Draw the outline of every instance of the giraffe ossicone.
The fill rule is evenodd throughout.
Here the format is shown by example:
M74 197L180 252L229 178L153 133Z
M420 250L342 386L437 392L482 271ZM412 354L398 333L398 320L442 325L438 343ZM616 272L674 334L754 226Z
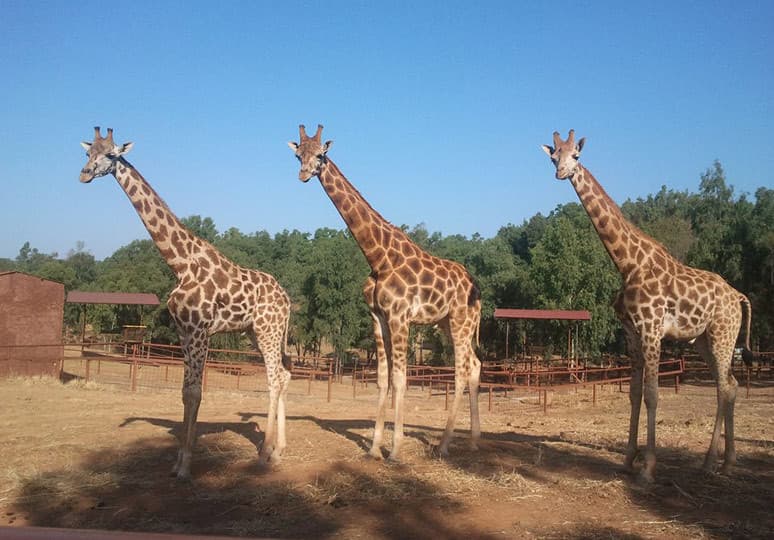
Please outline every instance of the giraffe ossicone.
M278 462L286 445L285 411L287 393L290 379L289 358L286 353L289 318L291 304L288 295L274 277L266 273L238 266L226 258L210 243L196 236L185 227L137 170L123 156L132 148L132 143L117 145L113 139L113 130L108 128L107 137L102 137L99 127L95 127L94 141L81 143L87 151L88 160L80 174L80 182L87 183L98 177L112 174L127 195L164 259L176 276L176 286L170 293L167 303L169 311L177 326L184 355L184 376L182 392L184 410L178 457L172 472L179 478L190 478L190 464L196 436L196 423L201 397L203 371L208 352L210 336L219 332L246 331L264 358L269 388L269 407L264 439L259 458L260 463Z
M725 423L724 472L729 472L736 459L734 443L734 407L738 383L732 373L732 357L744 317L746 321L744 350L749 358L751 309L749 300L717 274L688 266L675 259L662 244L650 237L625 218L617 204L613 201L594 177L578 160L586 140L575 141L574 131L570 130L567 141L563 141L557 131L553 136L554 146L542 146L556 168L556 178L570 180L598 235L621 276L623 285L613 305L614 310L624 329L632 365L630 392L631 411L628 442L624 466L631 471L637 453L639 416L643 395L647 411L647 440L640 478L648 483L653 481L656 463L655 446L656 413L658 400L658 373L662 338L668 338L685 341L694 341L699 353L708 364L716 380L718 401L714 428L709 448L704 461L704 470L715 471L719 455L718 447L722 428Z
M471 430L471 447L476 448L480 435L478 391L481 364L473 348L473 341L477 343L481 310L480 292L469 273L461 264L433 256L412 242L405 232L390 223L377 213L327 156L332 141L321 142L322 126L318 125L315 135L309 138L303 125L299 127L300 141L288 143L300 162L299 179L305 182L316 176L348 227L372 269L364 287L365 298L372 315L378 362L377 383L379 391L373 441L369 454L381 459L387 391L391 379L395 402L394 434L390 459L398 459L403 436L404 398L406 389L407 349L410 324L438 324L448 335L454 347L455 365L455 393L439 448L441 455L447 455L457 414L466 386L470 396Z

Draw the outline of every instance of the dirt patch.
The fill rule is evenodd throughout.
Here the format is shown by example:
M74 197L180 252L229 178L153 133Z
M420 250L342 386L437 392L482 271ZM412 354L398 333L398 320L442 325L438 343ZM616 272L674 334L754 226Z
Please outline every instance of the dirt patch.
M658 418L658 464L656 485L643 487L621 471L628 421L628 396L613 387L598 393L596 407L587 393L556 395L546 415L533 399L514 396L496 398L489 413L485 395L481 398L483 443L478 453L467 449L468 410L461 411L450 459L440 460L431 453L445 424L444 398L414 388L407 393L405 454L400 464L376 462L364 457L373 431L375 389L359 390L355 399L348 384L334 384L332 402L326 402L326 383L315 383L309 396L306 381L293 381L288 403L288 448L281 464L266 471L256 465L267 403L266 393L205 392L200 413L198 444L192 466L193 481L181 483L168 476L176 454L176 434L183 410L178 391L132 393L90 383L61 384L52 380L17 379L0 381L3 409L0 427L0 524L141 531L306 538L730 538L771 538L774 534L774 388L755 388L747 399L742 391L737 401L736 428L738 464L732 476L707 475L699 471L714 422L715 390L710 386L683 385L678 396L669 388L662 388Z

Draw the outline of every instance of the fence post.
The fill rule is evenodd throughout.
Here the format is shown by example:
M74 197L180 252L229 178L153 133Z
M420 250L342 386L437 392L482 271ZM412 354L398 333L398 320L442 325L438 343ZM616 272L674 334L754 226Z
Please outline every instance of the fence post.
M134 357L130 368L131 372L131 391L134 392L136 391L137 373L138 370L137 359L138 358Z
M679 374L676 374L675 377L675 394L678 394L679 392Z
M447 382L445 382L445 410L448 410L449 392L449 383Z
M492 407L492 398L493 388L490 384L489 388L488 395L489 404L488 402L488 409L491 413Z
M543 390L543 410L544 414L547 414L547 390Z
M596 389L597 385L596 384L592 384L592 403L595 407L596 403Z
M746 398L749 398L750 390L750 385L751 369L749 366L747 369L746 394Z
M332 380L330 376L328 377L327 392L327 401L329 404L331 400L332 386Z
M89 381L90 369L90 361L87 357L86 360L85 379L87 383Z
M310 372L308 378L308 382L307 395L311 395L311 386L313 374L313 372Z
M205 359L205 364L203 370L202 389L203 393L207 391L207 382L208 376L207 378L208 370L208 366Z

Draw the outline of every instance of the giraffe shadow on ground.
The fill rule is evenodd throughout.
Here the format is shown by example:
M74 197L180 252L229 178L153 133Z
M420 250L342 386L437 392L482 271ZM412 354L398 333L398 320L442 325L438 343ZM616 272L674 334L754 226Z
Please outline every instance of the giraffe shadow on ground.
M323 430L337 434L354 443L366 453L370 450L372 442L371 436L363 436L359 431L373 431L374 425L374 420L358 419L336 420L319 418L310 415L302 416L287 416L287 421L306 421L314 423ZM441 431L427 426L404 424L405 436L416 439L427 446L432 445L425 432L432 431ZM266 413L238 412L244 422L254 417L266 417ZM393 426L391 422L385 422L385 428L391 430ZM387 452L383 448L383 457L387 457Z
M246 439L259 451L264 441L264 434L257 423L244 420L243 422L209 422L197 421L196 427L197 437L212 434L219 434L227 431L233 433ZM146 417L127 417L118 427L124 427L137 422L143 422L166 429L168 433L178 439L182 426L182 422L167 419Z

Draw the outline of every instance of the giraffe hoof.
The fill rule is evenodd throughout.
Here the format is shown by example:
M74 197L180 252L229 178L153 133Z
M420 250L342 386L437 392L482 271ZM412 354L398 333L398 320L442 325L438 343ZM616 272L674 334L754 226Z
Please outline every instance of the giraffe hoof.
M192 479L191 475L189 471L178 471L175 476L176 476L176 480L180 482L190 482Z
M654 484L654 478L652 474L643 468L640 472L637 477L637 482L642 486L650 486Z
M399 456L391 454L390 454L385 461L387 464L395 466L400 466L403 464L402 461Z
M371 448L367 454L367 456L375 460L380 461L384 459L384 457L380 449L378 448Z

